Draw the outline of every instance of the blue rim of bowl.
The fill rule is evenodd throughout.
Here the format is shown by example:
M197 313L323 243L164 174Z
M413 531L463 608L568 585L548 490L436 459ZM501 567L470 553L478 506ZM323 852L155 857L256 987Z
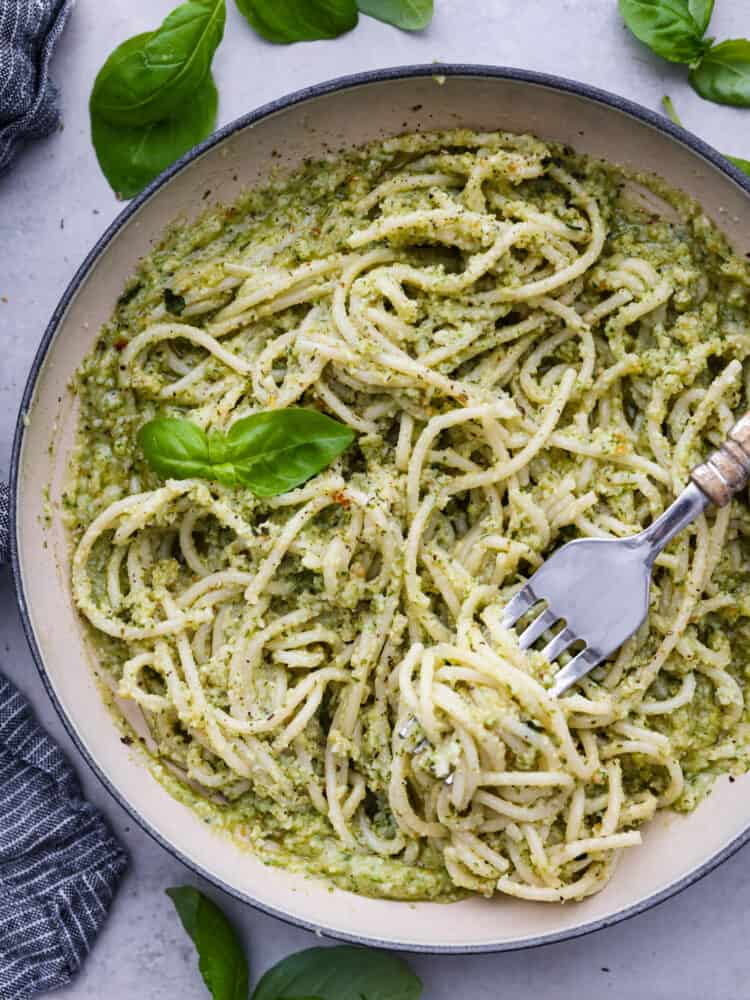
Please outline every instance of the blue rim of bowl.
M56 695L37 644L23 588L16 530L16 501L26 417L32 403L38 377L49 348L75 294L107 246L140 208L166 183L204 153L237 132L287 108L336 92L384 82L433 76L491 78L534 85L582 97L647 124L698 154L750 195L750 178L703 140L671 122L667 117L612 93L573 80L523 69L467 64L417 64L365 72L341 77L299 90L235 119L176 161L128 204L101 236L74 275L54 311L36 352L23 394L13 440L10 475L11 520L11 564L23 628L40 677L67 732L89 767L116 801L159 845L197 874L234 897L286 923L335 939L362 945L415 953L454 954L487 953L521 950L571 940L627 920L671 898L704 877L750 841L750 826L714 855L679 880L617 912L570 929L514 941L468 945L425 945L372 938L336 929L325 928L262 903L216 876L167 841L135 808L107 777L83 742Z

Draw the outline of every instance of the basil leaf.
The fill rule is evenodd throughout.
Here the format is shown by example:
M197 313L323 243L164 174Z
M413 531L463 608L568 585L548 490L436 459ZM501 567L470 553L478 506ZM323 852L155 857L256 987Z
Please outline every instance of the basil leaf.
M211 478L211 468L207 436L203 430L192 422L176 418L157 418L141 426L137 436L138 442L147 460L154 470L166 478L182 479L195 477L204 478Z
M172 11L157 30L128 39L111 54L97 75L90 100L91 111L112 124L144 125L168 118L178 111L184 112L186 102L192 102L194 93L204 82L209 72L213 55L222 38L225 21L225 0L189 0Z
M690 15L695 22L702 36L707 30L713 11L714 5L714 0L688 0L688 7Z
M711 47L702 58L699 65L691 71L689 78L691 84L700 96L713 102L730 105L750 107L750 41L743 39L732 39Z
M418 1000L422 991L422 983L402 960L391 954L350 946L339 946L331 948L312 948L287 957L264 974L252 995L252 1000L300 1000L311 997L321 997L325 1000L360 1000L365 997L369 1000Z
M627 26L636 37L658 55L667 60L693 65L697 63L710 44L702 39L705 29L702 23L706 21L705 0L619 0L619 8ZM700 21L694 19L693 10L698 14Z
M705 35L709 22L714 11L714 0L688 0L688 8L690 15L697 25L701 35Z
M360 12L408 31L419 31L425 29L431 22L434 10L433 0L356 0Z
M237 0L237 6L256 32L269 41L280 44L334 38L354 28L358 20L356 0Z
M317 411L298 407L257 413L234 423L226 435L226 449L222 460L232 466L238 482L249 488L258 496L265 497L284 493L301 484L326 467L352 443L355 433L348 427Z
M248 966L242 946L234 930L219 907L197 890L188 886L166 889L167 894L172 900L184 927L196 946L199 958L199 968L204 981L214 1000L247 1000L249 987Z
M120 198L130 198L137 194L161 172L213 131L216 121L218 94L210 74L191 98L189 108L183 113L141 127L135 126L113 125L92 110L91 119L92 140L99 164L110 185Z
M742 158L726 155L726 158L738 168L749 176L750 176L750 161Z
M306 481L326 467L352 443L355 434L350 428L315 410L290 408L257 413L235 422L226 434L214 431L207 434L195 424L179 418L158 418L145 424L138 433L138 441L150 465L163 477L181 479L197 477L217 481L228 486L244 485L258 496L265 497L284 493Z

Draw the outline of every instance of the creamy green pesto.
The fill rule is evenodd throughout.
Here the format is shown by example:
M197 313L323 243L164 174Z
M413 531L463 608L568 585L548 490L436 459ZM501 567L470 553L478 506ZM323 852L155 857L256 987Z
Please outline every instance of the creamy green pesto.
M388 898L450 900L472 891L550 901L581 898L605 885L619 851L639 843L639 829L661 808L691 811L719 775L748 769L747 677L750 666L750 515L744 495L682 534L656 563L647 624L566 701L545 694L553 671L537 652L525 656L498 624L500 609L547 554L573 537L631 535L659 514L748 403L750 284L748 267L694 202L660 183L530 137L455 131L401 137L310 164L244 194L233 206L209 206L194 222L176 221L130 279L74 381L81 414L64 510L75 550L74 589L112 709L167 791L271 865L326 879L354 892ZM136 446L138 428L157 415L177 415L221 431L249 412L290 405L318 408L355 429L357 441L333 466L287 497L264 499L213 482L159 480Z

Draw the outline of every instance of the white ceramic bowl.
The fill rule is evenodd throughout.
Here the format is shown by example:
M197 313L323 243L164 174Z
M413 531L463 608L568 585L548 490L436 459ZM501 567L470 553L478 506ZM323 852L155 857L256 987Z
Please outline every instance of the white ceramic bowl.
M401 949L452 952L513 949L572 937L628 917L665 898L711 870L750 837L750 776L733 784L720 780L712 796L688 819L665 813L646 829L644 847L627 853L608 888L582 903L560 906L509 900L470 899L456 904L410 904L365 898L262 865L254 856L216 835L189 810L170 797L122 742L94 683L90 659L69 590L69 553L59 517L43 531L43 488L50 477L52 502L59 503L76 419L75 401L67 389L70 376L91 347L99 326L109 317L125 280L168 222L178 215L194 216L201 210L203 193L230 203L246 185L261 181L272 162L293 167L305 158L405 131L459 126L527 132L572 145L580 151L656 173L699 200L741 252L750 252L750 183L702 142L646 109L579 84L520 71L468 66L423 66L365 74L302 91L241 118L183 158L123 211L85 260L51 319L26 387L13 450L12 483L15 517L13 566L25 629L44 682L77 746L112 794L163 846L217 885L271 914L340 938ZM51 474L48 447L54 441Z

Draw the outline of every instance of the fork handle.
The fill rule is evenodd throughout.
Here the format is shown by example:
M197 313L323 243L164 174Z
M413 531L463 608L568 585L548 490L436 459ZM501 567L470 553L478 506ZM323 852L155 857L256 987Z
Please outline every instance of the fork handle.
M725 443L704 462L696 467L691 474L691 480L708 498L711 502L720 507L725 506L735 494L744 488L750 478L750 411L732 427Z

